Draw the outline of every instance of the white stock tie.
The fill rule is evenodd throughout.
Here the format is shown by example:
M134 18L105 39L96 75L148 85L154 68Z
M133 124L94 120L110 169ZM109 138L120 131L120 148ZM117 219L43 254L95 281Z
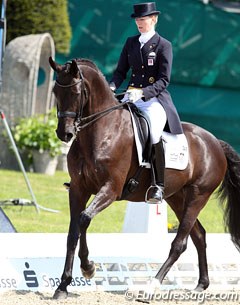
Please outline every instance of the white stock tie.
M155 30L152 30L146 33L142 33L139 37L139 41L141 45L140 49L141 48L142 48L147 41L151 39L154 35L155 34Z

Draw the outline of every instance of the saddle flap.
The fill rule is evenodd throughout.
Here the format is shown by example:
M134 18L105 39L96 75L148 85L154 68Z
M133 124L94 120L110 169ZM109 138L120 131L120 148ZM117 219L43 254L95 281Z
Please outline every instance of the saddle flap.
M149 124L150 126L149 120L143 112L142 112L133 104L128 103L127 105L132 117L133 124L135 128L134 129L134 133L138 132L137 133L142 149L142 157L145 162L147 162L150 160L151 148L150 137L150 133Z

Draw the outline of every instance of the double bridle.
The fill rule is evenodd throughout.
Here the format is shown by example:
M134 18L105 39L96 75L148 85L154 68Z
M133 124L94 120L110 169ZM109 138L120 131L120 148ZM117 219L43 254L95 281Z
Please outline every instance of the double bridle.
M57 117L60 118L70 117L71 118L75 118L76 121L79 122L82 116L83 108L84 101L81 93L80 109L78 113L70 111L62 111L64 112L58 111L57 113ZM80 79L77 81L70 84L65 84L67 85L60 84L58 80L55 81L55 84L62 88L69 88L75 86L79 84L82 84L82 89L84 93L84 97L86 101L88 98L88 93L84 82L84 78L81 70L79 66L78 65L79 76L80 74Z
M85 81L81 70L79 64L78 67L78 72L79 70L80 79L77 81L70 84L65 84L67 85L60 84L58 80L54 81L56 85L62 88L68 88L81 84L82 90L84 94L82 95L81 93L80 108L80 109L78 113L77 112L67 111L58 111L57 113L57 117L60 118L64 118L68 117L76 119L75 120L75 122L76 130L79 131L91 124L100 118L111 112L116 109L122 108L123 106L126 102L120 104L109 108L99 112L93 114L83 118L82 116L83 114L84 101L87 102L89 95L87 89L85 85Z

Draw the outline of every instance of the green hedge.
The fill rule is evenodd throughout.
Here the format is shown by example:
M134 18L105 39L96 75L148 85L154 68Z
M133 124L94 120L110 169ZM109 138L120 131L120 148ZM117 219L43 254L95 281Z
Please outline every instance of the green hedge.
M57 53L67 54L69 53L71 36L71 30L67 8L67 0L8 0L6 12L7 18L7 43L17 37L30 34L50 33L54 40Z

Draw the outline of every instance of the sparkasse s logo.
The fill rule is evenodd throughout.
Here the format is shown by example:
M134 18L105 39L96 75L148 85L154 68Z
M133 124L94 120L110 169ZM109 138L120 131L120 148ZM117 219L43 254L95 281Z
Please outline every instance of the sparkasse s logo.
M37 278L36 274L34 270L29 270L30 266L28 262L25 262L26 271L25 269L23 272L24 277L27 287L39 287L38 279Z

